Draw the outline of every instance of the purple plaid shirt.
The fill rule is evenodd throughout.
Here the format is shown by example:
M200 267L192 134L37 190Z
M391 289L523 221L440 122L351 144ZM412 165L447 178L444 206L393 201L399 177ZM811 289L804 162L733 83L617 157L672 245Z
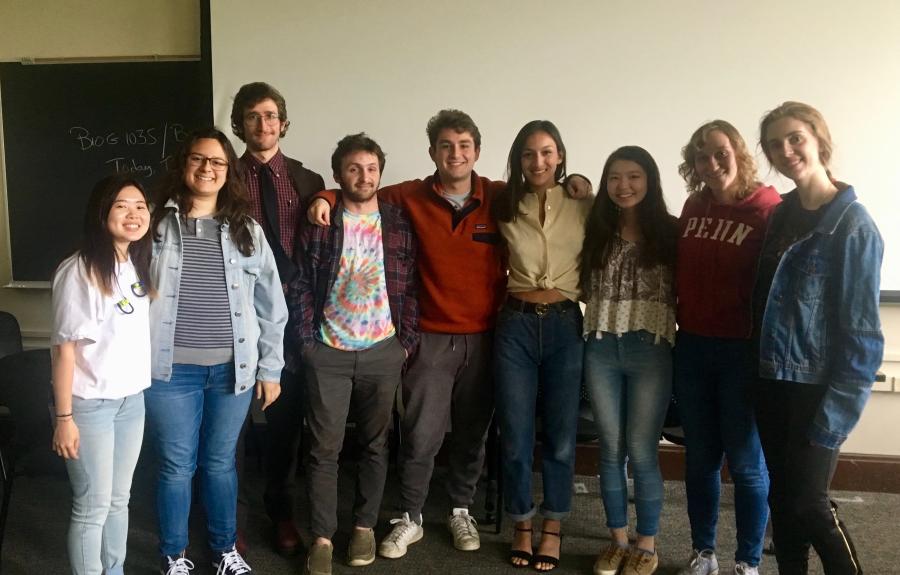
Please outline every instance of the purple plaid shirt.
M343 206L338 200L331 214L331 225L326 227L306 224L301 227L300 248L293 257L299 269L293 281L289 284L286 297L290 314L289 327L296 341L306 345L314 343L323 315L323 309L340 268L340 261L343 245ZM384 202L379 202L379 211L381 215L385 278L391 316L400 343L411 358L418 344L418 317L416 257L416 239L409 221L399 208ZM300 349L287 350L289 368L296 369L299 365Z
M253 219L262 224L264 220L259 179L259 170L264 169L270 170L276 191L280 237L280 242L287 257L293 257L295 233L298 220L305 219L303 208L289 176L284 156L280 150L265 165L247 151L240 159L244 166L246 175L246 181L250 203L250 214Z

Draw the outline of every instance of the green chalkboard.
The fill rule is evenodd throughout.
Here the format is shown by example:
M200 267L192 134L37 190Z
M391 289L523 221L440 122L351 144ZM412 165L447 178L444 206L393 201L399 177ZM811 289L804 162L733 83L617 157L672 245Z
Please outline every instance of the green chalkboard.
M13 284L49 280L58 262L79 245L85 203L95 181L115 171L135 172L150 190L158 182L186 134L192 129L212 123L211 87L201 61L133 62L74 64L0 64L0 98L2 102L3 144Z

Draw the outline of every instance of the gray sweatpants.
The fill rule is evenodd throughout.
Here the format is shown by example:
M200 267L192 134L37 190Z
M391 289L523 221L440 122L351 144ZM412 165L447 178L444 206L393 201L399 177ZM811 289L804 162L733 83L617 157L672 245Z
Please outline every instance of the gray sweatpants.
M418 519L427 497L434 466L434 459L441 447L446 433L450 430L449 472L446 485L452 506L468 508L472 503L483 467L486 437L493 412L493 386L490 375L493 332L466 334L443 334L422 332L418 349L402 381L401 443L400 450L400 489L402 510L408 512L412 518Z

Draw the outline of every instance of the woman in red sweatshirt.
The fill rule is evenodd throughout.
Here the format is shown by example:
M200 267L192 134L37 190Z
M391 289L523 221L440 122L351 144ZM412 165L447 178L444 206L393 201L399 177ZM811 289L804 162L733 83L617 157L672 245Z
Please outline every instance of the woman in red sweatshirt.
M752 293L759 254L769 216L781 199L774 188L757 182L755 162L739 132L728 122L716 120L697 128L682 151L684 161L678 170L686 182L689 195L680 217L676 279L678 333L674 350L674 390L685 435L686 453L685 479L693 552L686 566L679 572L684 575L708 575L719 570L715 550L720 488L720 473L725 456L734 482L737 544L733 574L749 575L758 573L768 512L767 504L768 478L748 392L751 375Z

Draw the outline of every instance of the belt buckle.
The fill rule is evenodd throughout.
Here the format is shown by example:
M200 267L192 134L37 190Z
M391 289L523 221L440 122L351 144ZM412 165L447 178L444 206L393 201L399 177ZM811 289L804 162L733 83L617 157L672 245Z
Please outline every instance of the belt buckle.
M551 308L551 304L545 303L536 303L534 309L535 313L538 317L542 317L548 313Z

